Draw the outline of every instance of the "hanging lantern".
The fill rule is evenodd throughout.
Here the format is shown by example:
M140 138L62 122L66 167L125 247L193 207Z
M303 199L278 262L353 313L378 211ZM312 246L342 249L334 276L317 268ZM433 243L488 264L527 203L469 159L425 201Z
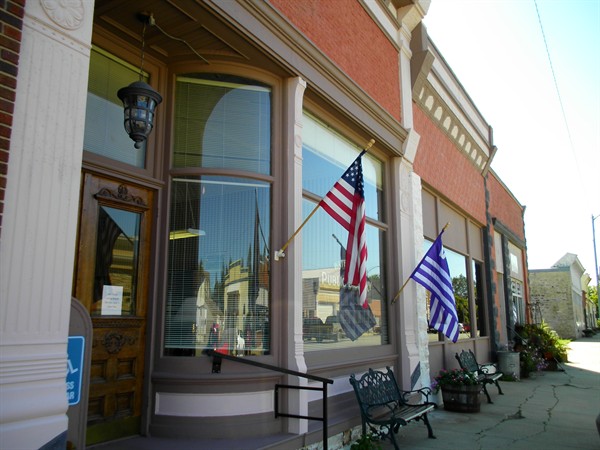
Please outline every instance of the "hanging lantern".
M145 49L145 39L146 25L154 25L154 19L152 13L137 13L137 18L143 23L143 27L141 37L141 58L139 76L139 81L133 82L129 86L119 89L117 94L123 103L124 109L124 126L131 139L135 141L134 147L137 149L141 148L153 128L154 119L156 106L162 102L162 96L148 84L142 80L144 75L143 69Z
M153 128L154 119L156 106L162 102L162 96L149 85L142 81L136 81L118 91L117 96L122 100L124 108L124 126L131 139L135 142L134 147L137 149L141 148Z

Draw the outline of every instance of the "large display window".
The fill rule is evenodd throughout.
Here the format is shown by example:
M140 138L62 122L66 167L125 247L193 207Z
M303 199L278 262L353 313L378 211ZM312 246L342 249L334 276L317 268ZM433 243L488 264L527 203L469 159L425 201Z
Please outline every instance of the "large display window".
M197 356L209 348L235 355L262 355L270 353L270 272L271 186L267 176L271 171L271 91L268 86L248 79L220 74L194 74L179 77L176 82L174 138L170 187L169 242L164 339L164 354L170 356Z
M352 302L356 303L356 291L343 287L345 256L348 236L348 232L320 207L303 229L302 252L303 310L303 335L304 347L307 352L332 349L387 344L388 340L385 271L386 230L383 207L383 163L368 153L362 159L364 182L365 209L367 218L366 237L368 254L367 263L367 291L368 308L357 309L353 316L355 321L368 323L369 327L358 337L340 323L340 311ZM303 217L307 217L360 153L361 148L306 111L303 116Z

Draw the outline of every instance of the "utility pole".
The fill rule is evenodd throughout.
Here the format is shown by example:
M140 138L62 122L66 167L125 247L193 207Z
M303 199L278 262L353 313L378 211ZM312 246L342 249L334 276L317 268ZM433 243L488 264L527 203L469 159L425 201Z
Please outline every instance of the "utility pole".
M600 217L600 215L594 216L592 213L592 225L593 239L594 251L595 269L596 283L598 300L597 307L597 319L600 320L600 292L599 271L597 255L596 247L595 232L595 225L594 223L596 218Z

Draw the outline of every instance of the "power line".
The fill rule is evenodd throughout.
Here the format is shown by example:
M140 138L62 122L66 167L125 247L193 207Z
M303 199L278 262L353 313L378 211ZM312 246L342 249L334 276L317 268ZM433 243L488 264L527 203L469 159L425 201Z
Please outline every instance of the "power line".
M553 65L548 45L537 2L537 0L534 0L538 20L544 43L553 79L562 114L563 120L565 124L571 151L574 159L575 165L579 175L579 180L584 180L574 148L570 129L566 115L562 99ZM582 185L585 182L581 181Z

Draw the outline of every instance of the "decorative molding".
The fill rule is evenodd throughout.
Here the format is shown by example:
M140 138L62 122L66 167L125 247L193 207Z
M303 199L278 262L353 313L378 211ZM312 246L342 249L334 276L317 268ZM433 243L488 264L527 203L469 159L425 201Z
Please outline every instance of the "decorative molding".
M40 0L40 3L45 13L54 23L67 30L75 30L81 27L85 18L85 11L82 0Z
M101 317L93 316L92 320L94 328L138 328L142 327L144 323L144 319L136 317Z
M490 158L487 152L479 145L456 115L452 111L430 84L425 82L419 91L414 93L414 99L432 121L436 123L439 127L481 173L485 170Z
M116 192L108 188L103 188L97 193L93 196L97 199L103 199L107 200L116 201L120 203L128 204L140 207L148 208L148 206L142 198L138 196L130 195L126 186L121 183L118 187Z
M495 231L506 237L511 242L522 250L526 250L526 242L507 226L495 217L492 217L492 221Z
M24 28L27 27L36 32L62 45L79 53L89 59L91 44L77 39L72 35L62 32L56 28L52 27L50 23L45 23L39 20L39 18L28 16L26 15L23 20Z
M104 347L109 354L115 354L119 353L125 344L131 345L135 344L138 338L131 336L126 336L122 334L114 332L107 332L104 336L101 342Z
M21 343L17 350L14 346L3 346L0 356L0 386L21 383L45 383L51 380L64 378L66 363L66 354L62 350L62 344L51 343L47 344L39 343Z

